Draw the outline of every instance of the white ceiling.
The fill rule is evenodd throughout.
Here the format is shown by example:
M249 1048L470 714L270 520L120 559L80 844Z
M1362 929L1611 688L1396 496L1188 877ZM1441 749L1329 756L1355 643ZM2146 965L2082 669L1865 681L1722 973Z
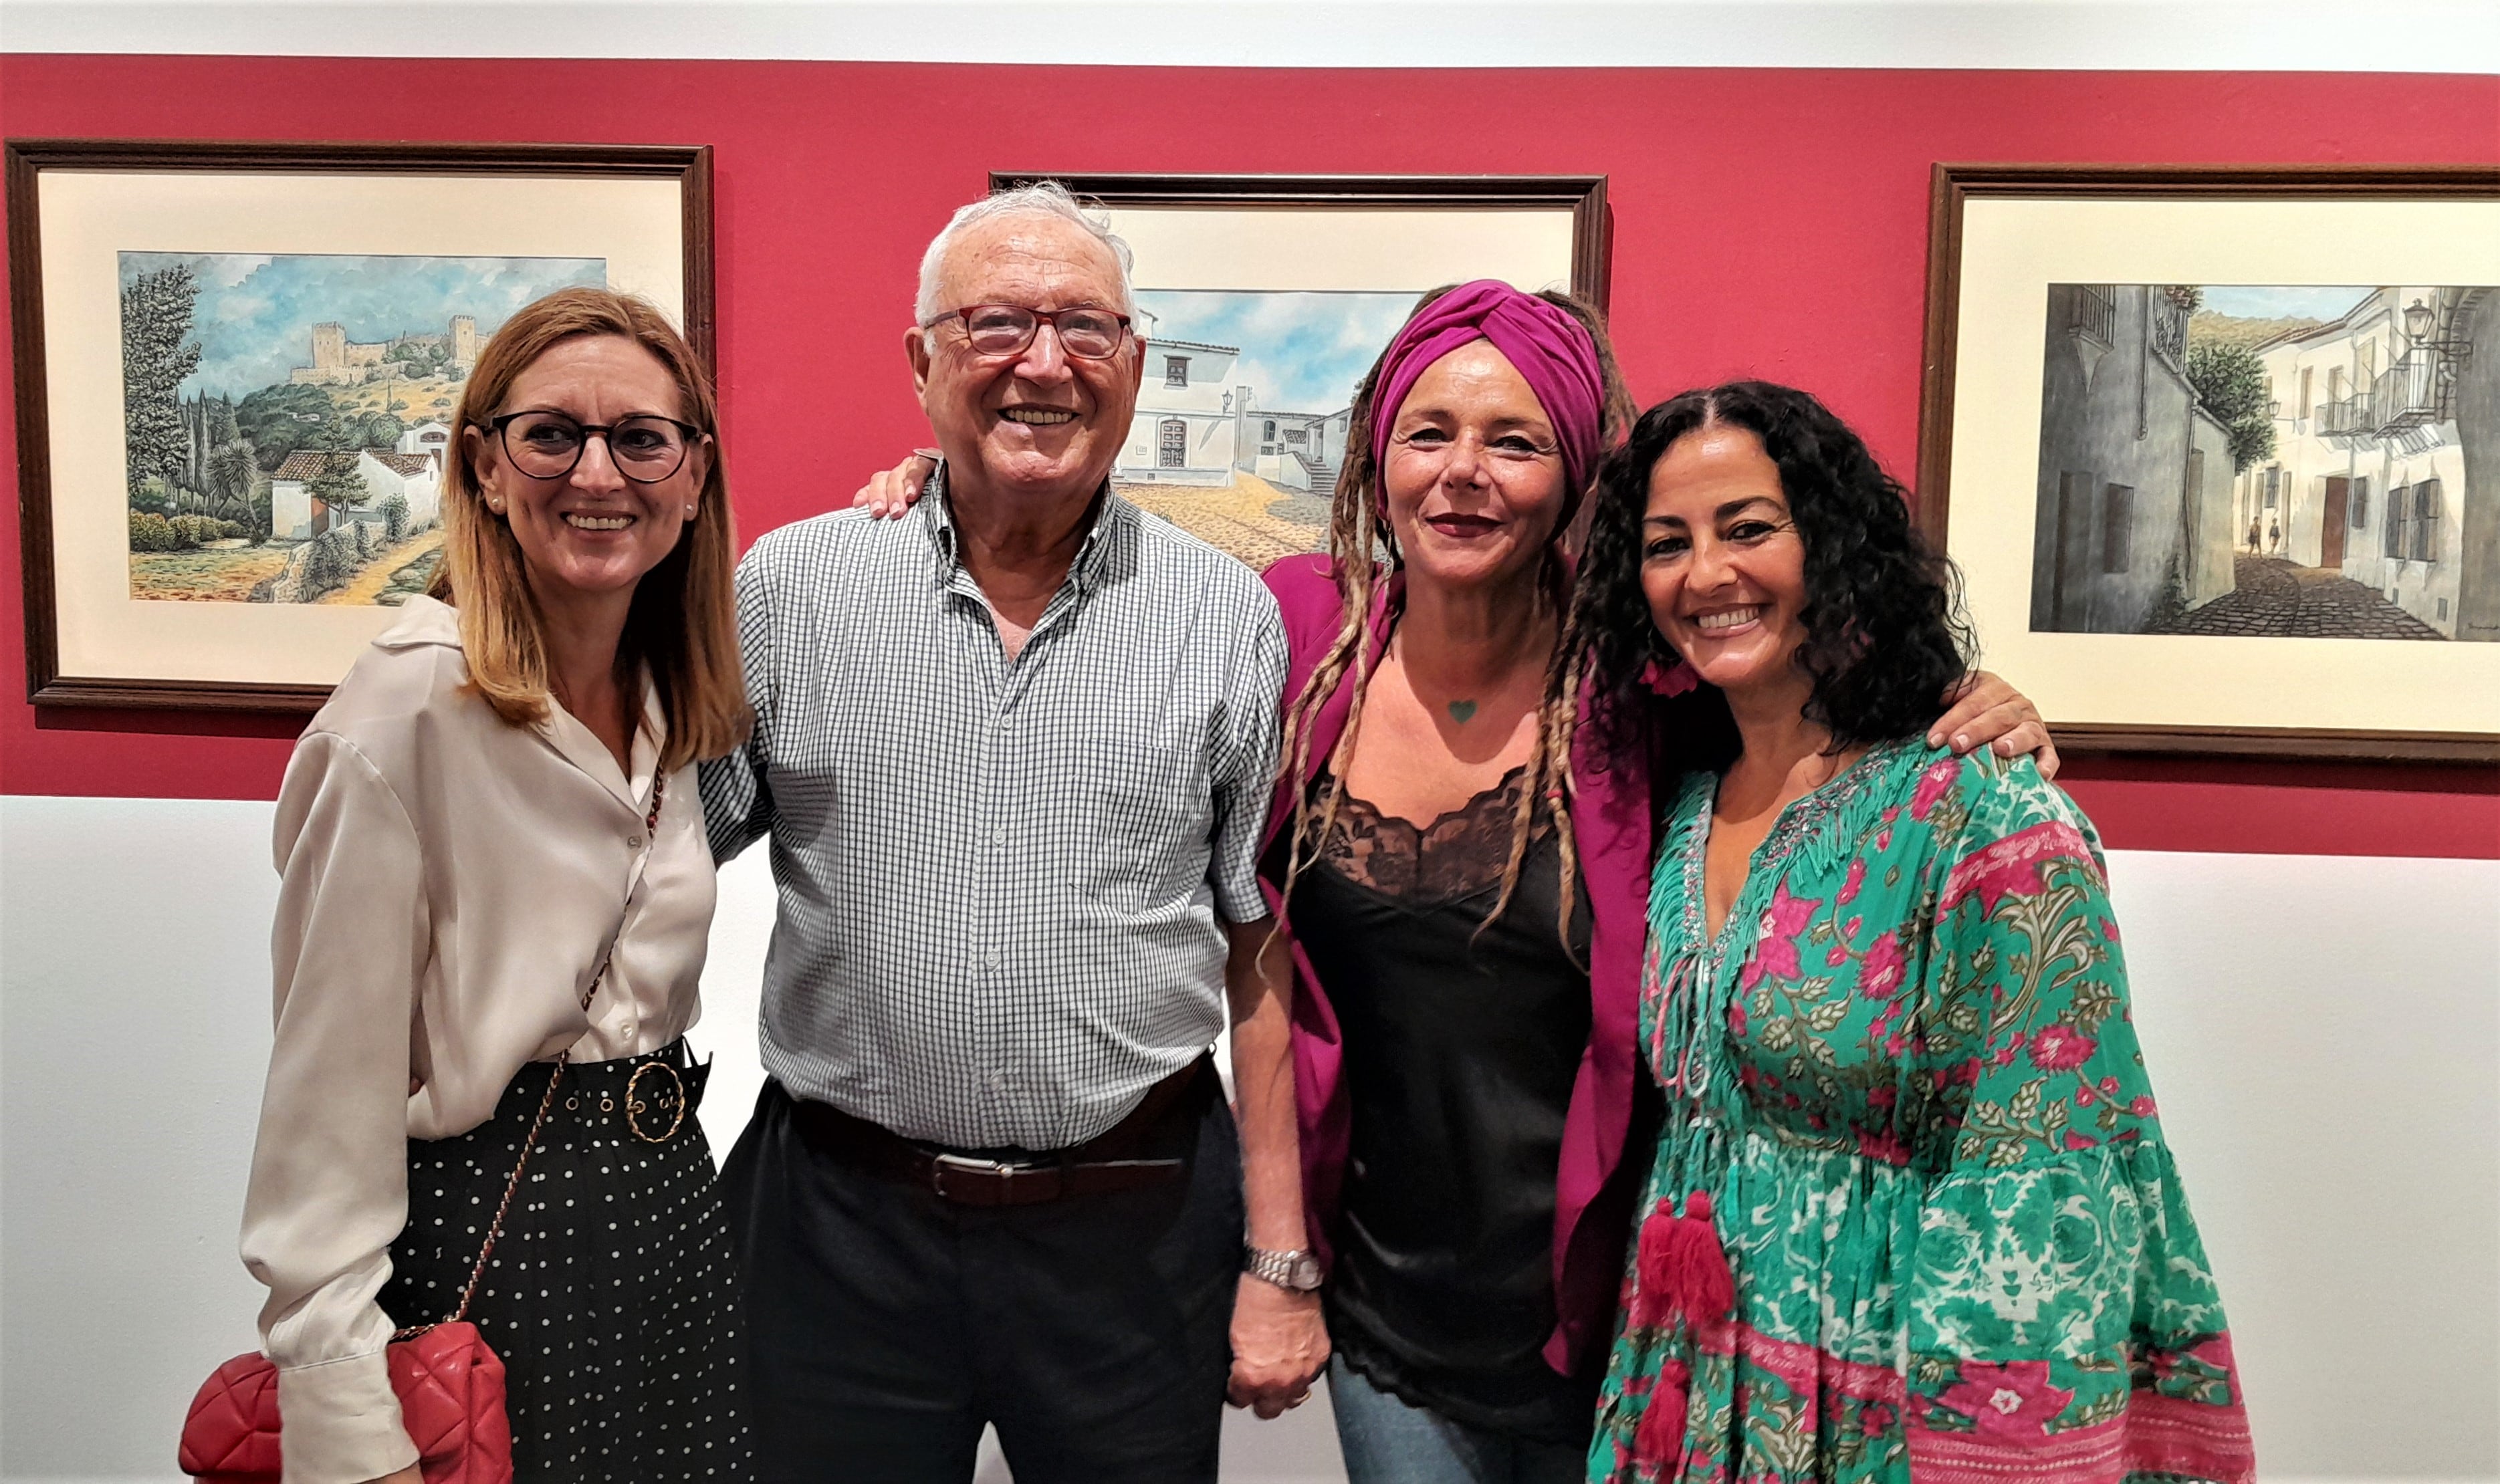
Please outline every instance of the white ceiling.
M0 0L0 51L418 56L676 57L1215 66L1490 67L1647 66L2244 70L2500 73L2500 0L2275 0L2264 4L2201 0Z

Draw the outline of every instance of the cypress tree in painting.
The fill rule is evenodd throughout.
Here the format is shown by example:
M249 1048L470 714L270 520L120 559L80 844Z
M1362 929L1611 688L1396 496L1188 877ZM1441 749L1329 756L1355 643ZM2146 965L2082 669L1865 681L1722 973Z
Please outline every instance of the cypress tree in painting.
M121 291L122 360L125 402L126 480L134 492L148 476L172 479L182 473L187 447L177 389L199 364L201 347L188 340L199 286L188 266L178 264L134 278Z

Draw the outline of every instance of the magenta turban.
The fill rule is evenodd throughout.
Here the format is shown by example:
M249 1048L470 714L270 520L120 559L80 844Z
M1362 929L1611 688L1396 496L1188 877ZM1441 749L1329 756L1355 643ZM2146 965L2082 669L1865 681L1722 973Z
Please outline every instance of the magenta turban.
M1392 429L1404 400L1425 370L1447 353L1480 339L1490 342L1523 376L1557 432L1567 488L1563 518L1566 523L1585 491L1599 455L1604 394L1598 352L1590 332L1566 311L1497 280L1480 280L1461 285L1418 310L1394 339L1383 357L1372 409L1372 450L1376 463L1385 469Z

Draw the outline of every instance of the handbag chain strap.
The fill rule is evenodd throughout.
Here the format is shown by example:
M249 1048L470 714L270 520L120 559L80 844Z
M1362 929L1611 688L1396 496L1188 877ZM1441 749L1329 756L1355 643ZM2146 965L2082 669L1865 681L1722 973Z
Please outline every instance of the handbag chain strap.
M523 1178L531 1153L543 1129L571 1052L569 1047L557 1056L547 1085L486 1235L454 1311L439 1324L458 1323L464 1321L501 1234L511 1203ZM656 847L658 822L665 798L666 775L655 769L651 801L645 819L644 840ZM580 1008L586 1013L612 962L614 943L612 938L609 948L580 1000ZM396 1330L393 1340L413 1338L436 1327L431 1324ZM622 919L617 936L623 933Z

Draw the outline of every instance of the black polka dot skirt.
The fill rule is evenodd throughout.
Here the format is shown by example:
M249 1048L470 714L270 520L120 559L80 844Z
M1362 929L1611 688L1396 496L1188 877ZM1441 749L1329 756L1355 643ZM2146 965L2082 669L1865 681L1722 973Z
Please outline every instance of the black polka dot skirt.
M736 1267L707 1144L694 1114L709 1066L689 1066L682 1040L649 1056L568 1067L468 1315L506 1366L517 1484L663 1484L749 1479L749 1446L740 1408L741 1367ZM380 1303L399 1326L444 1320L454 1309L547 1086L551 1064L531 1064L504 1093L493 1119L461 1137L409 1142L410 1213Z

